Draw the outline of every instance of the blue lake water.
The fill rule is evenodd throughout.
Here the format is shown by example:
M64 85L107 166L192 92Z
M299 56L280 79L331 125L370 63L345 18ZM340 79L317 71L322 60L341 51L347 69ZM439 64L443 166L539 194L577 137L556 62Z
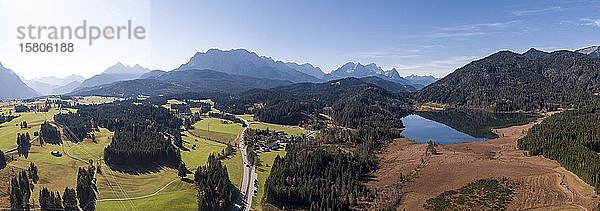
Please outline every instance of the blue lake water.
M442 123L427 119L416 114L412 114L401 119L405 127L404 131L401 133L403 136L408 138L419 143L424 143L430 140L435 143L444 144L458 143L465 142L473 142L486 140L489 138L481 137L475 137L465 133L459 131Z

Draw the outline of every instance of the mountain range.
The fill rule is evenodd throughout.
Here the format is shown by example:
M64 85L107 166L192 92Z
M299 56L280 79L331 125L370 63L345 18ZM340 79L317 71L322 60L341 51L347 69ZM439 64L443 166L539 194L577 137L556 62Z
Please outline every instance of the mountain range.
M309 63L300 64L292 62L277 61L269 57L259 55L244 49L224 50L212 49L205 52L199 52L190 58L188 62L171 71L156 70L152 71L139 65L129 66L118 63L108 68L103 72L88 79L75 75L62 78L50 77L38 78L24 81L27 85L35 90L41 95L47 95L72 93L82 93L93 88L104 88L114 83L139 79L158 79L171 72L183 72L189 70L210 70L223 73L233 77L241 76L256 79L268 79L274 81L285 81L293 83L311 82L316 83L351 77L360 78L376 83L381 84L394 91L399 90L413 92L429 84L418 78L406 79L400 76L395 69L385 70L373 63L366 65L350 62L327 74L320 69ZM380 81L370 77L376 77L390 81L389 83ZM429 80L438 80L432 77L428 77ZM126 83L117 83L122 86ZM254 85L249 87L256 88Z
M84 81L78 86L73 90L80 90L84 88L93 87L101 85L109 84L115 82L129 80L138 79L143 75L152 71L139 65L136 65L132 67L126 66L119 62L119 63L115 64L114 66L110 67L100 74L94 76Z
M175 94L194 93L239 93L251 89L258 88L263 89L292 84L292 82L288 81L259 78L250 77L248 76L232 75L218 71L210 70L188 69L184 71L171 71L149 78L142 78L131 80L120 81L110 84L101 85L93 87L88 87L76 90L70 94L77 95L98 95L109 96L132 97L140 95L147 95L151 96Z
M11 70L6 68L0 63L0 100L20 99L24 98L28 98L33 97L41 95L40 94L25 84L18 75Z
M80 85L85 78L81 76L75 74L62 78L52 76L46 77L36 78L29 80L23 80L23 82L36 91L43 95L64 94L70 92L75 88Z
M350 62L328 74L324 73L321 69L308 63L300 64L289 62L276 61L271 58L241 49L229 50L225 51L216 49L212 49L205 52L199 52L189 59L189 61L172 71L163 71L159 70L151 71L138 66L132 67L125 67L119 63L103 73L89 79L76 89L74 93L85 93L79 91L88 91L92 88L105 88L112 83L136 79L155 79L164 82L165 75L173 75L172 72L184 72L190 70L209 70L224 73L232 77L240 76L261 79L267 79L277 81L288 81L292 83L299 83L306 82L315 83L350 77L363 78L367 81L383 85L393 91L399 90L413 92L420 88L424 87L422 81L416 80L416 84L408 80L401 77L395 69L384 71L380 67L373 63L365 66L359 63L354 63ZM134 71L138 74L130 74L132 77L118 77L117 73L129 72L135 68L143 70ZM161 89L171 89L175 87L166 84L162 84ZM384 82L370 77L376 77L387 80L390 82ZM240 90L237 87L230 92L236 92ZM137 81L131 84L138 84L143 83L142 81ZM128 83L118 83L118 86L123 86ZM247 86L250 88L258 88L255 86Z
M594 58L600 58L600 46L592 46L590 47L589 47L577 50L575 52L581 53L589 55Z
M250 52L244 49L238 49L226 51L215 49L211 49L204 53L198 51L189 61L188 63L182 65L174 71L179 71L191 69L208 69L234 75L248 76L252 77L279 80L288 80L294 82L316 82L320 80L318 78L290 67L290 64L287 64L281 61L276 61L268 57L262 56L258 56L256 53Z

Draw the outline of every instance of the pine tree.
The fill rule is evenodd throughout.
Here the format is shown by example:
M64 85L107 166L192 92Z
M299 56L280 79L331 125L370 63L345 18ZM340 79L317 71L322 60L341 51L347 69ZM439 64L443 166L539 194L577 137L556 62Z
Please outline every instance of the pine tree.
M63 205L65 210L68 211L77 211L79 210L77 204L77 196L75 190L67 187L64 192L63 195Z
M91 211L95 210L96 200L96 192L97 190L94 181L94 173L95 171L91 168L86 169L84 168L79 168L78 172L77 185L77 197L81 206L84 211Z
M16 210L21 210L29 208L29 201L31 194L32 189L30 185L29 179L26 171L20 171L18 176L14 176L11 180L11 189L10 191L11 195L10 197L11 209Z
M182 178L181 179L185 178L187 175L187 173L188 171L184 162L181 162L181 163L178 168L178 176Z
M7 165L5 156L3 152L3 151L0 150L0 170L5 168Z
M29 175L33 182L37 184L37 183L39 179L38 173L38 169L36 165L32 162L31 162L29 167L28 170Z

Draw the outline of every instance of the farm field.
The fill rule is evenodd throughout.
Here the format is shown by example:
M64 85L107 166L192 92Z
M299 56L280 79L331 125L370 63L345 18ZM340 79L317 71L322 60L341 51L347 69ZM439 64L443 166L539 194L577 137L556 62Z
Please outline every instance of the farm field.
M159 193L154 196L145 198L126 201L99 201L97 204L97 210L196 210L197 206L196 197L195 198L196 190L192 185L182 181L176 181Z
M250 128L255 129L261 129L263 130L268 129L272 131L285 132L288 136L292 136L292 135L296 136L298 135L307 134L306 130L298 126L290 126L267 123L259 122L255 122L250 124Z
M242 126L238 123L234 123L230 121L216 118L207 118L193 124L194 129L190 130L190 133L195 136L209 140L218 142L226 144L227 143L233 143L236 138L242 130Z
M161 106L167 109L171 110L171 105L185 104L184 103L184 102L179 100L171 99L166 101L168 102L167 103Z
M75 99L75 103L76 102L83 105L101 104L110 103L118 100L122 100L119 98L112 97L92 96L86 96L84 97L78 97Z
M96 206L97 210L197 210L196 194L196 190L193 185L180 181L176 181L159 193L151 197L126 201L98 201Z
M16 147L16 141L17 133L28 133L33 137L34 131L39 131L41 125L44 121L49 120L53 120L54 115L58 114L59 110L52 109L48 112L34 112L16 113L20 116L11 121L0 124L0 150L5 151ZM27 122L29 128L25 129L21 129L19 125L23 120Z
M256 121L254 119L254 115L252 114L246 114L242 115L236 115L240 118L249 121L247 122L252 122Z
M211 154L217 154L226 148L226 145L221 143L207 140L202 138L191 136L183 136L184 142L184 147L190 151L182 151L181 153L182 161L186 162L186 167L193 172L199 166L205 165L208 160L208 156ZM243 165L242 167L242 158L240 153L236 148L234 154L227 159L221 161L227 166L227 167L230 180L239 188L241 186ZM193 151L192 147L195 143L197 149Z
M102 174L97 174L98 199L97 210L120 210L124 209L145 210L167 209L172 210L191 210L196 209L196 190L193 185L180 180L175 169L165 168L135 174L115 171L102 164ZM15 154L9 155L16 159L9 163L7 168L0 171L0 175L10 178L13 171L26 170L30 163L34 162L38 168L40 179L33 192L31 200L37 203L39 191L43 186L52 191L63 192L65 187L75 188L76 184L77 171L78 167L86 167L87 163L71 158L68 154L84 160L100 161L103 157L104 148L110 144L113 133L102 127L99 132L95 133L96 143L89 140L76 144L63 138L63 145L55 145L45 144L41 147L38 141L33 142L28 158L19 157ZM32 136L34 131L38 131L46 116L50 116L49 121L58 110L52 110L47 113L34 112L22 113L20 117L15 119L0 126L1 148L6 149L16 147L16 132L29 132ZM182 151L182 160L186 163L189 170L193 172L198 166L206 164L208 155L220 153L227 145L188 134L183 136L184 146L191 151ZM223 120L210 118L203 122L199 122L200 128L203 124L210 125L210 131L201 133L209 137L220 137L223 142L235 139L242 128L240 124L234 124L230 122L223 124ZM241 155L238 151L227 159L221 161L227 166L230 179L236 187L240 188L242 177L242 160ZM8 192L0 192L0 207L9 207ZM26 120L32 128L25 130L13 125ZM62 157L55 157L51 155L51 151L58 151L62 153ZM132 200L122 201L109 200L120 198L137 198ZM2 190L9 190L8 183L1 183ZM191 150L193 144L196 144L196 150ZM188 178L192 178L194 174L188 174Z

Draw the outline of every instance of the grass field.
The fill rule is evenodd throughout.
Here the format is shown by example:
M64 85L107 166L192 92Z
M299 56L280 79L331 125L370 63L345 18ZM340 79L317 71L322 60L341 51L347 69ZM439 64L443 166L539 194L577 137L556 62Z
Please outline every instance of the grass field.
M117 100L121 100L120 98L110 97L92 96L84 96L86 97L77 98L76 101L78 103L84 105L100 104L111 103Z
M237 115L239 118L247 120L248 122L252 122L256 121L254 119L254 115L252 114L247 114L243 115Z
M137 197L152 194L160 189L173 180L180 180L175 169L163 168L159 172L147 173L141 173L137 175L133 174L118 172L110 170L104 166L102 175L97 175L97 185L99 189L98 199L126 198L131 197Z
M223 164L226 165L227 168L230 181L239 189L241 188L243 173L242 154L238 151L240 150L236 149L236 153L232 156L229 158L225 160L223 160Z
M201 138L222 143L233 143L243 128L240 123L234 123L230 121L216 118L207 118L198 122L193 125L194 129L189 132L193 135Z
M279 151L274 151L261 153L259 154L260 164L257 168L258 180L259 185L258 188L257 196L252 202L252 210L262 210L262 201L264 197L264 189L266 180L270 174L272 166L276 156L278 155L282 157L286 155L286 150L281 150ZM269 167L266 166L268 163Z
M186 167L191 171L195 171L198 166L206 165L208 161L208 156L211 154L217 154L226 148L226 145L224 144L196 137L183 136L184 141L184 146L190 150L188 151L182 151L181 154L182 160L186 163ZM234 154L234 155L225 160L222 161L227 167L230 180L235 184L237 188L240 188L242 181L243 168L242 163L242 158L240 154L238 148ZM192 147L195 143L197 149L193 151Z
M100 201L97 205L97 210L197 210L196 191L192 185L179 180L176 169L163 168L156 172L134 174L114 171L102 164L103 174L97 175L98 199L107 199L137 197L150 195L169 184L164 190L157 194L146 198L127 201ZM9 163L10 168L2 169L3 173L13 174L9 169L15 168L26 170L32 161L38 166L40 179L32 193L32 200L37 203L39 191L42 187L46 187L53 191L63 192L65 187L76 187L77 168L87 166L87 164L67 156L67 151L78 158L96 160L102 159L105 147L110 143L110 138L114 134L106 129L101 129L96 135L97 143L87 141L77 144L64 140L62 145L48 145L40 146L38 142L34 142L28 158L14 156L16 160ZM223 143L220 143L191 135L183 137L185 141L184 146L191 151L181 151L182 158L190 171L195 171L197 166L206 164L208 156L212 153L219 153L227 146L223 144L234 140L242 129L241 124L235 124L229 121L224 122L220 119L208 118L197 123L195 132L208 138L213 138ZM0 149L5 150L16 147L16 133L29 132L32 136L34 131L38 131L41 123L43 123L46 117L51 120L58 111L52 109L45 117L44 113L21 113L19 117L10 122L0 125ZM227 166L230 180L239 188L241 184L243 167L241 154L237 150L230 158L221 161ZM88 103L95 103L108 102L108 99L98 98L87 98ZM22 121L27 121L31 128L22 130L16 125ZM55 157L50 154L51 151L62 151L63 157ZM196 144L196 150L192 150L192 144ZM4 111L8 111L11 107L6 107ZM6 203L0 207L8 207ZM193 177L190 173L187 178Z
M196 191L192 185L181 181L177 181L170 185L162 192L152 197L127 201L117 202L119 201L101 201L97 203L97 210L174 210L197 210Z
M74 156L81 158L85 160L92 160L96 161L102 159L103 159L104 148L110 144L113 133L107 129L101 127L100 132L95 132L96 143L89 141L85 141L85 143L74 144L68 141L65 142L65 145L72 147L70 153Z
M296 126L289 126L266 123L260 122L258 123L254 123L250 124L250 128L255 129L264 129L262 130L268 129L272 131L274 131L285 132L288 136L295 135L294 136L303 134L307 134L306 130L300 127Z
M26 170L29 166L31 162L34 162L38 168L38 174L40 179L32 193L32 199L37 203L39 191L42 187L46 187L52 191L58 191L62 194L65 187L75 188L76 184L77 171L78 167L87 166L86 164L72 159L64 155L61 157L54 157L49 153L54 150L63 151L63 146L59 145L45 145L41 148L38 142L33 142L28 158L23 157L19 157L15 154L10 155L17 159L8 164L19 169Z
M167 103L163 105L161 106L166 109L171 110L171 105L180 104L184 104L185 102L179 100L173 99L169 99L171 100L167 100Z
M58 113L58 111L53 109L48 112L34 112L18 113L19 117L12 120L12 121L0 124L0 150L6 151L16 147L16 141L17 133L24 133L28 132L33 139L33 134L35 131L39 131L41 125L46 119L53 120L54 115ZM21 129L19 125L22 121L27 121L29 128L27 129Z

